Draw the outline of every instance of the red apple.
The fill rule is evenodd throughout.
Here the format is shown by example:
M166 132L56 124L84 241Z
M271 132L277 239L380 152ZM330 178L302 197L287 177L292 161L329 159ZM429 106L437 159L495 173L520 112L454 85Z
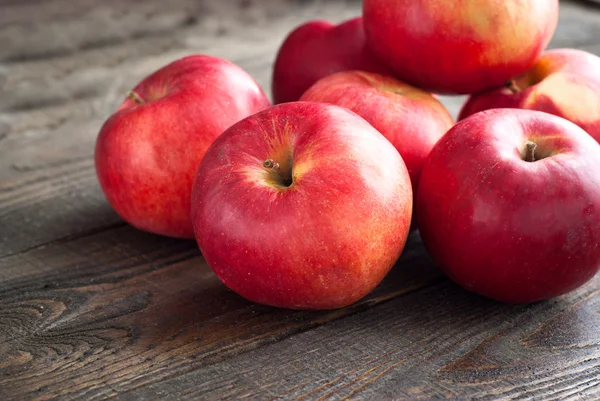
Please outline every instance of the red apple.
M193 187L192 210L196 239L204 257L219 278L234 291L251 301L280 307L298 309L328 309L342 307L360 299L376 287L398 259L405 244L410 223L412 207L412 193L408 172L398 152L383 136L362 118L345 108L316 102L290 102L270 108L245 119L231 127L211 145L199 167Z
M576 125L562 118L538 111L510 109L495 109L478 113L456 124L434 147L422 171L417 199L417 210L423 242L441 269L453 280L468 290L503 302L518 303L539 301L567 293L593 278L600 266L600 145Z
M510 82L509 88L499 88L489 91L476 94L469 98L461 110L459 118L463 119L474 113L491 108L519 108L543 111L568 119L583 128L600 143L600 58L594 55L581 50L569 49L556 49L545 52L532 69Z
M118 109L102 126L96 143L95 156L96 170L101 187L113 208L125 221L142 230L173 237L193 238L193 229L190 214L191 187L198 164L210 144L227 128L238 121L269 106L269 101L254 80L241 68L225 60L209 56L197 55L183 58L166 65L140 82Z
M300 100L331 103L348 108L364 118L389 140L400 153L407 167L412 183L413 193L416 193L421 169L429 153L435 144L454 124L451 116L442 104L428 93L390 77L362 71L346 71L333 74L321 79L307 90Z
M275 62L272 83L273 98L275 103L297 101L306 89L321 78L335 72L355 69L383 73L388 73L388 68L376 60L366 45L363 27L362 18L358 17L347 21L337 26L327 21L312 21L298 27L287 36L279 50Z
M441 93L471 93L501 85L510 78L529 69L549 42L557 26L559 0L521 0L515 1L497 0L459 1L437 0L363 0L364 28L366 32L367 42L373 53L390 66L399 79L432 92Z

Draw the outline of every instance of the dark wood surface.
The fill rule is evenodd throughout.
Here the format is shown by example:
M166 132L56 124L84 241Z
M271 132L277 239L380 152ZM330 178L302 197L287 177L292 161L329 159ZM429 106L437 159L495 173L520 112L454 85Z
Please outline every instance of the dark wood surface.
M598 277L574 293L532 305L502 305L465 292L440 274L428 257L417 234L411 237L401 260L382 284L369 296L349 308L320 312L289 311L251 304L225 288L212 273L192 241L174 240L140 232L123 223L107 204L96 181L92 158L94 140L101 124L142 77L170 61L191 53L207 53L231 59L251 73L268 93L274 53L288 31L301 22L316 18L338 21L360 14L359 1L243 0L102 1L88 0L0 0L0 400L92 399L308 399L534 399L539 400L600 399L600 281ZM565 0L552 47L578 47L600 54L600 8ZM464 98L441 97L455 116Z

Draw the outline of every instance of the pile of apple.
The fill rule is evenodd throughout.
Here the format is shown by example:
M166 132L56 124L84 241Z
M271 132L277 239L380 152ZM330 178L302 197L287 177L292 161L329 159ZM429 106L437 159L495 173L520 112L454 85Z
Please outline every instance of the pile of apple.
M254 79L228 60L197 54L170 63L144 79L103 126L97 140L95 158L99 182L112 207L126 221L140 229L172 237L195 238L208 264L229 288L252 301L286 308L325 309L342 307L360 299L377 286L400 257L411 229L418 229L426 247L441 270L467 290L504 302L534 302L567 293L591 279L600 268L600 103L600 57L574 49L545 50L557 26L559 0L487 0L471 1L421 0L364 0L363 16L335 26L323 21L308 22L292 31L279 49L273 71L273 107ZM434 94L471 94L456 124Z

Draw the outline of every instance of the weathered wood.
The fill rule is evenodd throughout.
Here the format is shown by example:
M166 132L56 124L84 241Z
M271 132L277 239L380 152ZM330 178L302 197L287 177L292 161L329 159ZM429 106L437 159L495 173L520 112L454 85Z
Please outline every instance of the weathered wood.
M11 399L37 397L44 399L61 396L67 399L75 397L96 398L108 397L193 370L357 312L426 287L442 279L425 254L417 236L413 237L401 261L384 282L369 296L353 306L338 310L312 313L271 308L249 303L225 288L212 273L192 241L169 240L137 231L127 226L62 243L57 243L0 260L0 393Z
M191 53L206 53L230 59L251 73L268 94L274 54L286 34L301 22L316 18L338 21L360 14L360 1L244 0L140 0L136 1L0 0L0 316L0 399L102 399L121 395L124 399L211 398L414 398L542 399L597 398L599 363L598 278L577 292L553 301L526 306L505 306L470 295L445 280L431 263L417 237L413 237L399 265L371 295L350 308L316 313L287 311L251 304L226 289L212 274L192 241L177 241L140 232L123 223L107 204L96 182L92 157L95 137L104 119L115 109L127 91L148 73L175 59ZM560 24L550 47L579 47L600 55L600 11L582 2L561 2ZM455 117L464 98L444 96L442 100Z
M227 399L269 400L274 399L467 399L488 400L530 399L541 400L596 399L600 393L600 325L598 288L600 277L577 292L556 300L530 305L510 306L482 299L459 290L445 280L423 290L411 293L357 314L196 371L135 390L121 397L126 400L147 399L175 400L184 399L220 400Z

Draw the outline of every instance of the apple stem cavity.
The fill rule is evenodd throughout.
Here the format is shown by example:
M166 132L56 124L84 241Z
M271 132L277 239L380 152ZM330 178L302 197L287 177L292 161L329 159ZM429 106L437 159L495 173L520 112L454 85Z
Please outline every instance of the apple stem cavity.
M505 83L505 87L507 88L514 94L520 93L522 89L521 89L513 78Z
M274 181L278 184L284 187L288 187L292 185L293 181L291 171L285 171L279 167L281 165L272 159L266 159L263 163L263 167L272 171L276 174Z
M134 102L139 105L141 105L145 103L145 102L141 96L136 92L134 91L130 91L127 97Z
M536 160L535 157L535 152L537 145L535 142L529 141L526 144L525 158L523 159L527 162L533 162Z

